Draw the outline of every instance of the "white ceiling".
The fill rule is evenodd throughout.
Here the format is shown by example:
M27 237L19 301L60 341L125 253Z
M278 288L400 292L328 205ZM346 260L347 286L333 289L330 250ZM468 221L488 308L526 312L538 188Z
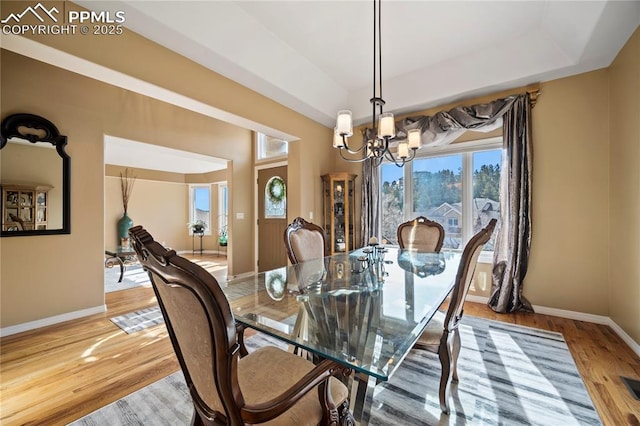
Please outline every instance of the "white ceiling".
M609 66L640 22L640 0L630 1L420 1L382 0L382 38L385 111L405 113L464 99L577 74ZM123 1L75 0L78 4L96 11L125 11L126 27L329 127L334 127L336 111L343 109L352 109L356 125L368 121L371 115L373 6L371 0L328 1ZM288 140L296 137L248 120L155 86L20 37L0 36L1 47L131 90L241 126ZM112 148L123 155L107 154L113 164L125 165L133 155L122 145ZM145 168L158 169L153 151L137 152L137 157L147 159ZM187 158L186 167L191 171L194 164ZM180 164L178 155L171 166ZM182 166L169 170L180 172Z
M385 110L397 113L415 111L457 100L608 67L640 22L640 1L416 1L382 0L383 96L387 103ZM337 110L351 109L357 123L365 122L371 114L373 5L371 1L92 1L77 2L93 10L125 10L128 28L287 106L327 126L333 127Z
M186 174L205 173L228 168L226 160L204 155L125 139L107 135L105 135L105 163L129 167Z

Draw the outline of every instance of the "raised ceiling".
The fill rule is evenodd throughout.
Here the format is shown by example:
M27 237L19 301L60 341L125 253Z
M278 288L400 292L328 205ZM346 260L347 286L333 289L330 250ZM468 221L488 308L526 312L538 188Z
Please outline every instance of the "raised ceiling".
M414 1L382 0L383 97L387 102L386 110L398 113L415 111L453 101L608 67L640 22L640 1ZM128 28L287 106L327 126L334 126L336 112L341 109L352 109L356 122L365 122L371 114L373 5L370 1L79 1L82 6L95 10L125 10Z
M607 67L640 23L640 1L416 1L382 0L382 38L385 111L406 113L499 91L555 79ZM126 27L302 114L329 127L334 127L336 111L343 109L352 109L357 125L368 121L371 115L373 6L372 1L121 1L75 0L78 4L95 11L125 11ZM25 38L0 36L0 44L4 48L243 127L288 140L296 137L183 96L39 44ZM125 142L106 139L109 163L135 167L128 163L134 148L145 161L136 167L162 169L164 154ZM169 170L178 172L193 165L194 157L176 156ZM213 171L222 167L226 160L214 159L201 164ZM179 159L185 160L185 166L179 166Z

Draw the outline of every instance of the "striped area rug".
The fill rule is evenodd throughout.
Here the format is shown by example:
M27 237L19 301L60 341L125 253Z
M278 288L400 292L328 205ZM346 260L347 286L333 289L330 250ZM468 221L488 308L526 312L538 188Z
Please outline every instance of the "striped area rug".
M459 361L459 384L453 386L450 415L443 415L439 409L438 389L440 366L437 354L424 351L413 350L400 366L390 381L379 385L374 393L369 424L374 425L578 425L602 425L564 340L562 334L471 317L463 317L461 328L462 349ZM72 426L103 425L189 425L192 414L192 404L182 373L178 372L74 422ZM259 333L246 339L249 351L263 345L277 343Z
M110 320L128 334L129 334L160 324L164 324L164 319L158 305L153 307L115 317L110 318Z

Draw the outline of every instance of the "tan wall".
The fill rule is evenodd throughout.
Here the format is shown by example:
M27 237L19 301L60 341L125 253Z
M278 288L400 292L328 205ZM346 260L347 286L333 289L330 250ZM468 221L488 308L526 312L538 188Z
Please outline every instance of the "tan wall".
M135 183L128 207L128 215L134 221L134 225L143 225L154 237L159 242L178 251L183 250L191 250L191 241L186 224L189 220L189 186L182 183L170 183L158 181L145 180L137 178ZM120 183L120 178L107 176L105 180L105 210L104 214L105 248L113 250L119 244L117 233L117 222L122 217L123 211Z
M2 51L2 86L1 117L18 112L36 113L54 122L63 134L68 136L68 152L71 158L71 235L5 238L0 241L2 253L0 278L2 287L1 326L5 327L98 306L104 303L103 280L104 221L105 209L103 147L105 134L221 157L226 154L233 162L232 180L237 186L252 187L251 132L234 126L80 76L6 51ZM233 204L248 212L249 220L235 222L230 233L233 247L243 253L252 253L252 230L250 225L252 194L241 191L232 194ZM234 260L230 252L230 272L241 273L253 270L253 256L237 256ZM25 257L39 259L40 268L24 268ZM132 203L133 213L136 201L134 196Z
M533 112L533 181L532 190L533 204L531 257L525 283L524 293L534 305L607 316L609 312L608 299L608 261L609 239L607 225L609 220L608 149L608 71L604 69L546 83L541 86L542 93Z
M186 225L189 221L189 184L211 183L211 223L208 224L210 233L203 237L203 250L212 251L219 251L217 238L218 234L218 182L225 182L227 178L227 169L201 174L185 174L143 169L130 168L128 173L136 178L134 188L128 208L129 215L136 224L143 224L157 240L178 251L192 251L194 243ZM120 174L125 172L125 168L120 166L106 165L105 172L105 248L117 246L117 222L122 215L123 211L120 181ZM199 249L199 240L194 246Z
M640 146L640 29L638 29L620 52L610 68L610 173L610 251L609 255L610 307L609 315L619 325L640 345Z

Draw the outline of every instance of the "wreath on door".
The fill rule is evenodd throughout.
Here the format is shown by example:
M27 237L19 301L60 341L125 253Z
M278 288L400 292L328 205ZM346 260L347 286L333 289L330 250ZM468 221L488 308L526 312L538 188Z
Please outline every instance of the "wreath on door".
M281 177L275 176L268 181L267 188L267 195L270 202L276 204L280 203L285 200L286 194L286 188L285 183Z

